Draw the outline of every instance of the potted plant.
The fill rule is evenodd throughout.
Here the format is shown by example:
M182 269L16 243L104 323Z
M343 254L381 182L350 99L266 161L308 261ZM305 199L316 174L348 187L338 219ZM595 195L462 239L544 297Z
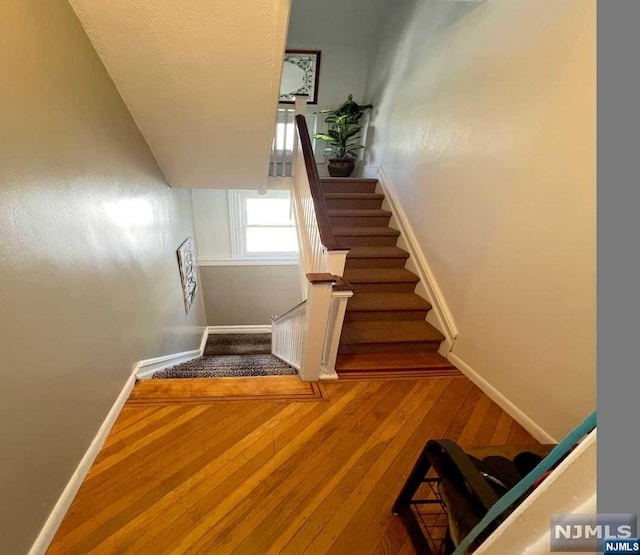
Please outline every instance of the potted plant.
M353 101L353 97L350 93L347 100L337 110L325 110L317 113L328 114L324 121L329 125L327 133L316 133L313 138L327 142L326 153L330 156L328 167L329 174L333 177L349 177L354 169L359 152L364 146L359 143L362 126L360 122L365 111L372 108L372 104L360 105Z

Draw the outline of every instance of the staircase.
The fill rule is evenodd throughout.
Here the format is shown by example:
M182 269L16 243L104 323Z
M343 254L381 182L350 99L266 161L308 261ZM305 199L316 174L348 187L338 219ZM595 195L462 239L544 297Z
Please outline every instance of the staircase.
M323 178L321 184L332 230L337 242L350 248L343 277L353 288L354 295L348 302L336 362L336 370L340 378L410 377L460 374L444 357L436 353L445 336L424 320L432 305L413 291L420 280L418 276L404 267L410 253L396 246L400 232L388 226L392 213L381 208L385 196L376 191L378 180L360 178Z

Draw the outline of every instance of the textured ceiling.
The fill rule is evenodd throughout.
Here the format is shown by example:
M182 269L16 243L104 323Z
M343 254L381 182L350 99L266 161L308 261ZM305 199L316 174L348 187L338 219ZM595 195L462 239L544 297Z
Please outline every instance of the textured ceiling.
M290 0L134 0L69 0L172 187L202 188L256 188L266 181L290 5Z

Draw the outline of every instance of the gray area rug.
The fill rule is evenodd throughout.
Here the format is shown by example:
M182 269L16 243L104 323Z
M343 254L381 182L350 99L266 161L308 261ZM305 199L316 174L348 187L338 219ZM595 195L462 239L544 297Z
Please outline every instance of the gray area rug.
M156 379L236 377L268 376L279 375L296 375L297 371L276 357L271 354L271 334L267 333L259 334L212 334L208 338L203 356L175 366L156 372L151 378Z

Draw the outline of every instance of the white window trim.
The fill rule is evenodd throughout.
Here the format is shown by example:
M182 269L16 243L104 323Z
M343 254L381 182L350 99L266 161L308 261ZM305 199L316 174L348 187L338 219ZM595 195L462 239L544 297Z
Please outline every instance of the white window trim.
M229 190L227 195L228 201L229 222L230 228L231 252L232 260L255 262L263 260L267 266L267 262L271 263L278 261L288 262L292 264L297 264L299 260L299 252L270 252L263 255L258 253L253 253L249 254L244 251L243 224L242 202L248 191L238 190ZM204 263L200 265L219 265L217 264L206 264ZM248 265L260 265L258 264L245 264ZM220 265L230 265L227 263Z

